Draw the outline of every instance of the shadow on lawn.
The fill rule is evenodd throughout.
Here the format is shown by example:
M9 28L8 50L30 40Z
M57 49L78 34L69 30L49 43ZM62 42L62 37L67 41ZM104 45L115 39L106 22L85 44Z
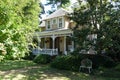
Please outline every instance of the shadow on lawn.
M119 72L117 75L116 72L113 76L107 73L103 73L98 75L97 74L91 75L83 73L72 72L70 71L63 70L59 70L51 68L47 65L48 66L44 65L40 65L40 66L27 67L22 69L13 70L9 71L7 71L0 76L2 76L1 79L5 79L18 80L120 80L119 74L120 74ZM113 74L112 71L111 74ZM114 76L115 75L117 76Z
M113 78L118 78L118 80L120 80L120 71L117 71L113 69L107 69L103 71L98 72L100 73L97 72L96 76L98 73L98 76L106 77Z
M79 77L83 78L81 79L86 79L88 75L83 75L85 74L80 75L77 73L69 71L61 70L54 69L47 67L43 67L45 68L34 69L28 70L27 75L28 77L29 75L28 80L30 80L37 79L42 80L46 79L45 80L49 79L54 80L79 80Z
M43 65L41 66L27 67L28 68L14 70L8 71L6 71L1 74L0 72L0 74L2 77L0 79L10 79L14 80L12 79L17 80L79 80L81 78L83 80L85 80L90 76L86 74L81 74L74 72L62 70L59 70L48 67L50 66Z
M37 65L34 63L30 61L6 61L8 62L0 63L0 80L4 80L2 79L7 80L7 79L14 80L120 80L120 72L112 70L108 70L108 69L101 73L102 72L95 72L95 74L94 75L90 75L88 74L75 72L63 70L59 70L51 68L49 65Z
M0 71L5 71L12 70L15 69L13 70L23 68L31 66L36 66L38 64L31 62L33 61L25 60L7 60L3 62L0 62Z

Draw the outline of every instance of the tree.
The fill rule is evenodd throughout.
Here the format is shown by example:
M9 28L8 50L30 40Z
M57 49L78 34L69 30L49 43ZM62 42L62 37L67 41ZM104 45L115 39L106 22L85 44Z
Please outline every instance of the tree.
M47 4L45 5L52 5L53 7L57 6L57 8L62 7L64 8L69 6L70 2L70 0L47 0Z
M28 51L28 43L31 42L32 38L32 34L38 27L39 22L38 19L39 14L40 10L39 5L39 0L24 0L26 1L22 0L1 0L0 3L0 43L4 44L5 49L7 53L4 57L10 59L17 59L25 56L25 53L29 52ZM1 52L0 54L2 55ZM1 49L1 45L0 47Z
M63 7L61 8L66 8L70 6L70 0L47 0L46 6L47 5L51 5L52 6L52 10L49 10L48 13L50 13L50 14L56 10L55 7L57 7L57 9Z
M114 0L111 2L108 0L83 0L78 2L80 6L79 6L76 8L75 8L73 13L71 14L70 15L70 19L72 19L75 23L76 21L76 27L72 30L74 31L73 40L76 41L74 42L80 46L76 48L79 52L82 49L89 48L89 46L94 46L97 51L98 54L101 54L103 50L107 52L112 52L110 51L115 49L115 45L117 47L117 51L120 52L120 45L119 41L120 29L120 13L119 8L120 10L119 1L115 0ZM97 38L95 38L96 36L91 40L86 37L90 37L87 35L91 35L95 34L97 35ZM114 37L116 36L117 38ZM109 48L113 48L111 49Z

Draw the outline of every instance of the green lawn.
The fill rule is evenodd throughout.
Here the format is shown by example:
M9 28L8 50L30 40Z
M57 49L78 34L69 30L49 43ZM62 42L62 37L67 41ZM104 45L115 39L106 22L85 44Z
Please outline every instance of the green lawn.
M28 61L22 60L20 61L11 61L1 62L0 65L0 80L120 80L120 72L116 71L112 69L110 70L111 69L107 69L100 71L94 71L94 74L89 75L89 74L82 73L78 72L75 72L63 70L54 69L50 67L48 66L50 65L38 65L32 62L33 61Z

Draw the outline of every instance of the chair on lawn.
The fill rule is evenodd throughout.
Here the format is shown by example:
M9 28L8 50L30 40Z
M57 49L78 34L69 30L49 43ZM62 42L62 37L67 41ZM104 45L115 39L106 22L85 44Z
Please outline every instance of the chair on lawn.
M88 69L88 72L91 73L92 65L92 61L90 59L86 58L87 59L83 59L81 62L81 64L79 68L79 70L80 72L82 68L84 68Z

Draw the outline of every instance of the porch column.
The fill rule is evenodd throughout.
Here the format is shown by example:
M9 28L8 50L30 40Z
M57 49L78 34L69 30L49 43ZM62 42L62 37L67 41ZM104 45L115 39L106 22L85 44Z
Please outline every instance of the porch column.
M72 41L72 51L74 51L74 41Z
M44 49L46 49L46 38L45 36L44 45Z
M52 43L53 47L53 52L50 54L53 55L54 54L55 44L55 40L56 36L54 35L50 37L52 37L52 41L53 45Z
M66 48L66 36L64 36L64 54L67 55Z
M55 49L55 40L56 36L54 35L53 34L52 39L53 44L51 45L53 45L53 49Z
M41 37L38 37L38 47L40 47L41 41Z
M37 38L38 40L37 50L37 54L39 54L39 49L41 41L41 37L38 36Z

